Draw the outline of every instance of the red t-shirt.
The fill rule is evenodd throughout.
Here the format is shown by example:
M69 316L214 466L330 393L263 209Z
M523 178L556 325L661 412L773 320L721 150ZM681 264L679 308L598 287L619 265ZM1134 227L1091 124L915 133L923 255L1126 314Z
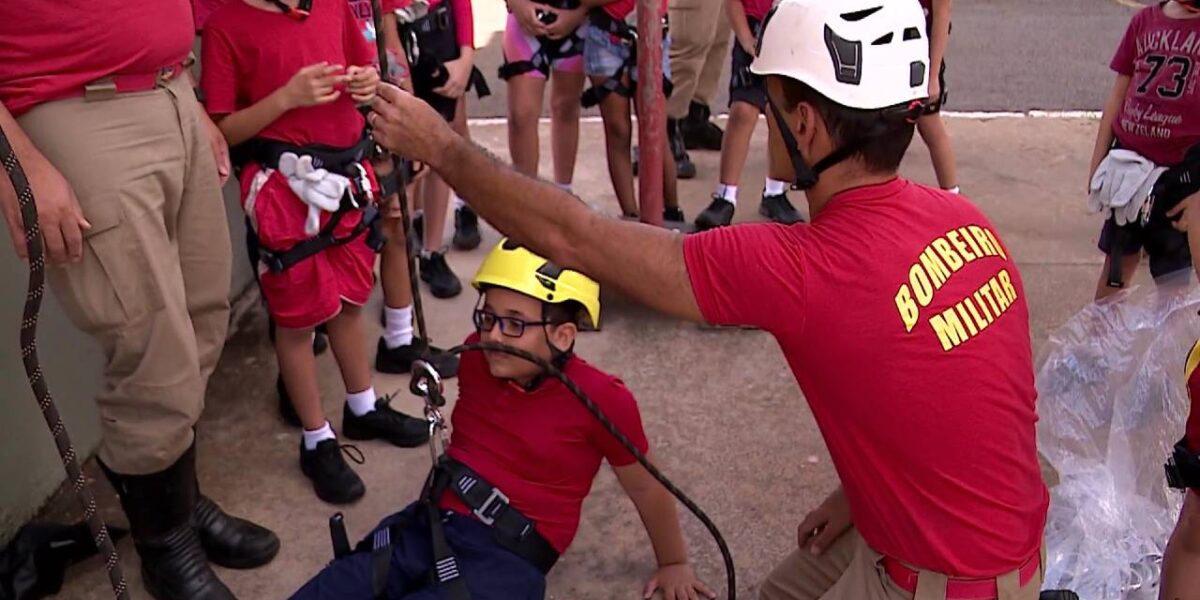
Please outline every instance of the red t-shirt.
M0 101L16 117L41 103L79 95L86 84L116 74L145 74L183 62L191 49L194 35L191 6L187 0L73 0L37 1L3 0L0 4Z
M602 9L615 19L623 21L631 14L633 13L640 0L615 0L602 6ZM662 0L659 16L667 14L668 1Z
M201 84L209 114L224 115L244 109L260 101L283 86L303 67L324 61L332 65L371 65L377 57L360 30L348 2L314 2L310 16L302 21L296 21L277 11L260 10L241 1L231 1L212 14L203 31ZM344 88L342 96L332 103L291 110L263 129L257 136L298 145L323 144L338 147L349 147L361 139L364 122L348 92Z
M1135 151L1162 166L1173 166L1182 162L1188 148L1200 142L1200 44L1200 18L1178 19L1168 17L1160 5L1143 8L1134 16L1109 66L1119 74L1132 77L1129 88L1113 128L1117 140L1122 147Z
M456 39L459 47L469 47L474 48L474 28L472 0L449 0L455 21L456 31ZM413 0L383 0L384 9L388 11L404 8L410 5ZM429 0L428 5L431 10L442 4L444 0Z
M770 11L773 5L773 0L742 0L743 7L745 14L749 17L757 20L761 23Z
M822 431L847 496L855 525L873 549L916 566L958 577L988 577L1013 570L1039 550L1049 499L1039 468L1035 436L1036 412L1028 311L1019 272L985 216L966 199L897 178L884 184L853 189L834 196L810 224L732 226L685 238L686 263L695 296L704 316L710 323L751 325L774 334Z
M512 506L535 523L537 531L561 553L566 550L577 532L583 500L588 494L603 459L613 466L624 466L636 462L632 455L612 437L561 382L549 378L531 392L492 375L481 352L463 353L458 373L460 394L452 416L453 434L447 454L467 465L509 497ZM648 444L635 398L620 380L603 372L577 357L572 357L563 372L579 386L640 451L647 452ZM470 515L470 511L453 492L443 496L443 508ZM471 335L466 343L478 341L478 335Z
M1192 452L1200 453L1200 367L1189 372L1186 384L1189 400L1189 414L1187 418L1185 429L1185 439L1188 447ZM1197 352L1194 347L1189 353L1189 360L1191 353ZM1195 343L1200 347L1200 339Z

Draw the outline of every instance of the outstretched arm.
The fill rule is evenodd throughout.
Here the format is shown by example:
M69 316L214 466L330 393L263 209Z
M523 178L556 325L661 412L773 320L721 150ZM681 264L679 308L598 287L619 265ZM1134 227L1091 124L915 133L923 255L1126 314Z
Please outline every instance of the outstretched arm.
M521 175L474 144L455 134L438 114L424 102L392 86L383 86L371 120L379 143L400 155L427 162L486 220L509 237L563 267L578 270L665 314L694 321L703 320L685 266L682 235L646 225L615 220L594 212L574 196L550 184Z

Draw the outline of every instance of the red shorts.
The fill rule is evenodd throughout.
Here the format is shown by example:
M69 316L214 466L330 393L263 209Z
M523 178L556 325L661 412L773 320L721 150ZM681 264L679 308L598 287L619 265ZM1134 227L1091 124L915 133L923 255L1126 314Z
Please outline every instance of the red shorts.
M260 285L269 313L278 326L293 329L310 328L330 320L341 312L343 302L361 306L365 304L374 286L374 269L376 254L366 244L366 236L362 235L346 244L330 247L297 263L280 273L271 272L262 264L258 264ZM261 247L272 252L284 251L310 237L303 231L309 207L294 194L283 176L273 171L268 175L257 165L251 164L242 172L242 208L247 211ZM348 235L361 220L362 212L352 211L343 216L335 232L338 237ZM333 214L323 212L320 226L324 226ZM369 164L364 163L374 186L376 180Z

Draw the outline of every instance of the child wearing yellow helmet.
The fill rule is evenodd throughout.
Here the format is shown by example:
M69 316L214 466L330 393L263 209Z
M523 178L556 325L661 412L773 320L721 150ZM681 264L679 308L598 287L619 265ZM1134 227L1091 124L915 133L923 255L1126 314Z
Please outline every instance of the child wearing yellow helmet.
M1161 580L1161 599L1174 600L1192 597L1196 590L1200 590L1200 367L1200 340L1190 350L1186 360L1184 373L1190 404L1190 412L1186 423L1185 436L1175 447L1167 467L1169 485L1174 488L1183 488L1186 495L1178 522L1164 553Z
M582 504L603 461L608 462L642 518L656 555L657 568L642 592L647 597L659 588L665 598L716 597L692 572L673 498L557 379L541 377L541 367L504 353L464 352L459 367L459 398L452 414L453 436L438 468L450 482L434 497L443 514L442 528L453 562L439 558L426 509L417 503L388 518L359 547L368 551L381 530L389 532L391 562L386 574L386 598L456 597L454 586L464 587L471 598L543 598L546 574L572 542L579 524ZM600 322L599 284L581 273L564 269L505 239L488 255L472 283L481 296L473 315L476 331L466 342L489 341L510 345L556 363L568 378L577 384L640 451L650 455L636 400L620 380L576 357L572 350L579 325ZM362 551L336 560L292 597L303 600L372 597L372 552Z

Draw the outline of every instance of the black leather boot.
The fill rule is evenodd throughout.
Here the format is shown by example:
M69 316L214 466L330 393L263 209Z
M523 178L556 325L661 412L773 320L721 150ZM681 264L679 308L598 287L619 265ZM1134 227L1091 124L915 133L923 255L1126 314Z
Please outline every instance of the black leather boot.
M197 502L197 494L194 445L174 465L163 471L146 475L125 475L116 473L101 463L105 473L117 492L129 522L136 549L141 559L141 570L145 588L156 600L236 600L235 596L215 575L191 521Z
M203 495L199 495L191 521L199 537L202 547L210 561L223 567L234 569L249 569L262 566L270 562L278 553L280 546L279 538L270 530L249 521L226 514L215 502Z

